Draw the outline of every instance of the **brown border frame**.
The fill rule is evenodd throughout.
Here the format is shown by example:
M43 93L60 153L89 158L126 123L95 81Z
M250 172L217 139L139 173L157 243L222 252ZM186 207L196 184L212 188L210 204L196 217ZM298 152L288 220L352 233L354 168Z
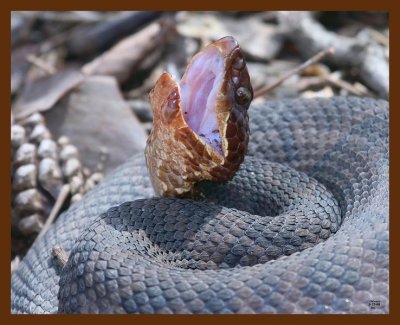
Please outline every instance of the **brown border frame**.
M1 257L0 262L2 270L1 293L0 307L5 321L19 323L48 323L56 321L62 323L69 323L74 320L93 321L97 324L114 320L162 324L170 322L175 324L180 323L194 323L202 324L206 322L226 323L231 324L247 322L254 324L303 322L309 324L347 322L376 324L378 322L391 323L396 319L400 320L399 281L399 265L398 256L400 244L396 232L400 230L398 216L400 215L396 200L399 191L398 180L399 172L396 166L400 166L397 151L400 128L396 125L399 115L399 91L395 89L399 86L399 61L394 58L400 58L398 41L399 33L400 12L394 1L386 0L370 1L370 3L339 0L330 3L321 1L310 0L294 1L281 0L274 2L270 1L248 0L239 2L227 1L204 0L200 2L187 1L180 4L178 1L146 0L136 3L127 0L97 1L83 3L82 0L69 0L68 2L19 0L12 1L1 1L0 22L1 42L2 46L0 63L1 97L2 105L0 111L1 116L0 120L4 127L0 129L2 133L0 138L2 151L1 168L2 197L5 203L1 205L2 214ZM381 10L390 12L390 89L390 105L395 108L390 110L390 289L390 315L247 315L238 315L234 316L224 315L203 315L199 316L189 315L174 316L158 315L113 316L91 315L76 316L70 315L10 315L10 243L11 239L10 228L10 162L10 95L10 11L15 10L152 10L150 9L165 10L262 10Z

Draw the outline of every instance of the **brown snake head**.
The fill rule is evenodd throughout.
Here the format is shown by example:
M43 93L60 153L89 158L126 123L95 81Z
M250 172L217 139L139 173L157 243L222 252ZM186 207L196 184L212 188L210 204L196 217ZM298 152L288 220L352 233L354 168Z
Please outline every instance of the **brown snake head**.
M194 56L179 83L174 80L169 73L164 72L158 80L150 93L150 97L154 118L152 131L148 139L145 151L146 163L155 192L162 196L177 196L186 194L191 191L196 183L203 180L216 181L225 181L233 177L243 160L246 152L249 139L249 131L247 110L253 97L253 92L245 61L238 44L234 38L229 36L216 41Z

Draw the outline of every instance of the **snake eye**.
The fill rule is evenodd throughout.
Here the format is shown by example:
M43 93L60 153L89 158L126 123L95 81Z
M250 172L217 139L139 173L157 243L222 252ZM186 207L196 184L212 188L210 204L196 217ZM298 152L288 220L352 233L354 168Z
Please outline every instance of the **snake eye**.
M246 105L250 103L252 99L252 93L248 88L244 87L240 87L236 90L235 97L237 102L241 105Z

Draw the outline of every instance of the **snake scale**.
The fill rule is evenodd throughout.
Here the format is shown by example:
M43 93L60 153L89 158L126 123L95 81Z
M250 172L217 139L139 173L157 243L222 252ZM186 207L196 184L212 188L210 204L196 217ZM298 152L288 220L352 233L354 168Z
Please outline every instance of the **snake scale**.
M387 101L365 98L333 97L328 99L305 99L275 100L251 105L248 112L251 133L247 156L233 179L222 183L201 182L197 187L198 196L196 201L190 198L156 198L143 155L136 155L121 166L91 192L61 215L45 235L35 242L11 278L12 313L364 313L389 313L388 148L388 129L389 109ZM62 246L70 256L62 269L51 256L54 246Z
M159 313L163 312L214 313L384 313L388 312L388 105L386 101L360 98L335 97L330 99L292 100L271 101L249 109L251 134L248 156L267 161L266 165L284 173L275 175L274 184L283 183L284 174L296 173L291 178L298 181L305 175L312 177L329 189L339 205L341 213L338 228L328 239L294 254L265 262L261 261L271 241L285 244L285 238L295 231L278 223L269 228L261 219L238 212L214 207L202 212L200 204L181 199L155 199L125 203L136 199L153 197L153 192L142 155L136 156L119 168L87 196L63 214L41 240L35 243L12 276L12 311L16 313L57 313L59 305L58 295L61 270L51 256L52 247L59 245L72 254L62 279L73 278L77 281L61 291L63 306L67 311L94 312L122 312ZM257 256L260 261L256 265L227 267L217 270L196 270L174 264L174 256L168 257L162 250L175 252L177 261L182 245L182 237L187 229L195 232L202 229L198 242L204 241L204 251L220 242L237 243L231 247L234 256ZM258 173L252 178L243 177L256 170L256 161L249 159L242 166L237 177L251 188L258 189ZM231 197L225 195L225 200L237 201L240 195L257 207L257 198L268 193L236 193L233 185ZM310 235L325 228L317 219L303 227L304 233ZM145 220L135 210L144 211L147 205L146 214L154 218ZM382 308L370 309L370 301L379 301ZM79 293L87 286L93 288L86 294ZM140 257L134 253L133 247L144 254ZM104 215L105 210L123 204ZM166 211L172 213L169 220L165 215ZM250 250L253 246L257 248L253 255ZM71 297L70 303L65 301L67 295ZM195 254L200 257L202 252L195 250ZM219 218L216 224L210 217ZM290 196L290 184L286 184L288 192Z

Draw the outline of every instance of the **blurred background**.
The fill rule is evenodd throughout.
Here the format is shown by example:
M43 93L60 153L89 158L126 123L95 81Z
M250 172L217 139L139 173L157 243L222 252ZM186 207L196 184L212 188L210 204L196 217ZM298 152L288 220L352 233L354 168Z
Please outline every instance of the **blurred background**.
M280 86L253 100L260 101L294 97L328 97L337 95L364 96L389 99L389 42L388 13L384 12L163 12L150 11L128 12L74 11L11 12L11 111L12 255L11 270L15 268L40 232L44 232L57 216L98 184L105 175L132 155L144 150L146 139L152 127L152 114L147 95L163 71L167 71L179 80L192 56L207 44L230 34L237 39L245 56L253 87L256 91L273 83L317 53L333 47L336 52L288 79Z

